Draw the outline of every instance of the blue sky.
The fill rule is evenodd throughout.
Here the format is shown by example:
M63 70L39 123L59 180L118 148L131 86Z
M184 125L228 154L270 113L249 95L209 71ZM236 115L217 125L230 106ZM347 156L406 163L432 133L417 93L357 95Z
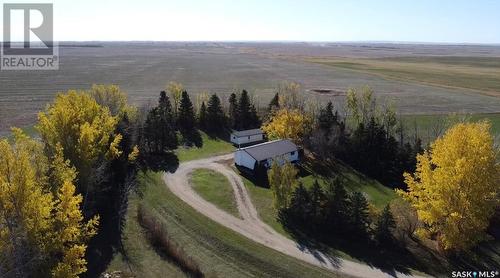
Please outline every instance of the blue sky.
M397 41L420 42L465 43L500 43L500 1L476 0L456 0L384 1L352 0L348 1L320 0L297 1L293 0L255 0L251 1L207 0L143 0L139 1L95 0L80 1L54 0L55 23L55 40L145 40L168 41L216 40L221 41L283 40L296 41ZM26 2L51 2L30 0Z

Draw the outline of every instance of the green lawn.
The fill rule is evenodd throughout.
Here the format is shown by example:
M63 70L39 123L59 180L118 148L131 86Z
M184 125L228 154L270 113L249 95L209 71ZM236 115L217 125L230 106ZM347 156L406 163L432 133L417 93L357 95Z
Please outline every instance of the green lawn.
M217 206L219 208L237 217L240 217L234 195L234 191L227 178L223 175L212 170L204 169L196 169L191 173L190 182L193 188L201 197Z
M137 204L142 203L149 210L164 224L173 240L184 248L185 252L200 264L202 270L205 274L220 277L346 277L313 266L256 243L229 229L224 227L202 215L186 204L169 191L158 173L149 172L139 176L141 194L135 194L131 197L124 234L124 245L133 274L137 277L181 277L185 275L168 261L160 257L148 244L141 228L137 223L136 216ZM108 272L118 270L129 272L124 256L117 254L108 268Z
M201 148L194 147L186 148L180 147L176 152L180 162L182 162L199 159L222 154L229 153L235 150L234 146L230 143L219 139L210 138L206 133L201 132L203 143Z
M255 185L252 181L242 176L242 179L246 188L249 193L252 202L256 208L260 218L264 222L270 226L275 230L286 237L291 238L290 233L286 232L281 223L277 219L278 212L273 205L273 198L271 190L267 188ZM238 171L235 169L236 173Z

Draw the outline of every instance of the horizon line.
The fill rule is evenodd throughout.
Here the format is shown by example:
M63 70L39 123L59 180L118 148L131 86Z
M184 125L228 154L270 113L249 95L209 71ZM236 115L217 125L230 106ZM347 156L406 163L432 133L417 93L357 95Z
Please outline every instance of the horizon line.
M358 40L348 41L350 40L343 41L299 40L58 40L50 42L55 43L126 43L197 43L300 43L321 44L319 43L328 44L361 44L365 43L376 44L388 44L411 45L445 45L476 46L500 46L500 42L491 43L479 42L437 42L415 41L402 41L380 40ZM24 41L10 41L10 43L24 43ZM1 44L5 43L4 41L0 41ZM37 44L42 42L33 42Z

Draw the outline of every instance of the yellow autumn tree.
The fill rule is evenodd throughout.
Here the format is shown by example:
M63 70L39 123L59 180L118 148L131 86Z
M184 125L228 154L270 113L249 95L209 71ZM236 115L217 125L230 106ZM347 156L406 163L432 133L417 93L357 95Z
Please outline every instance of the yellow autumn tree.
M500 204L498 198L500 183L500 168L496 161L497 151L494 147L493 137L490 133L490 125L487 121L477 123L459 123L448 130L443 137L437 139L425 153L417 156L417 169L413 176L405 172L405 182L408 187L408 192L399 191L400 195L409 202L416 210L419 220L424 223L423 227L417 230L418 236L436 238L444 250L466 250L485 238L485 232L495 208Z
M121 117L126 113L130 117L134 117L137 112L135 107L128 105L127 101L127 97L126 93L121 90L119 86L115 85L94 84L88 92L100 106L108 108L112 116L116 116Z
M274 160L268 174L269 183L273 194L273 204L276 209L288 208L291 198L293 192L298 185L297 175L299 171L289 162L281 163L280 164L278 160Z
M182 93L184 90L182 83L174 82L173 81L168 83L166 87L166 90L170 95L173 108L174 115L177 115L179 109Z
M49 154L54 154L58 145L62 147L63 153L65 158L70 160L72 164L78 171L78 179L81 192L88 190L89 179L92 169L96 161L104 157L112 158L121 155L120 151L117 147L122 137L114 133L117 122L117 117L112 116L108 108L104 106L99 105L95 99L87 92L71 90L64 94L58 94L54 102L48 106L44 112L40 112L38 116L39 121L36 127L39 132Z
M273 139L290 139L296 143L300 144L304 135L308 134L311 128L311 120L306 114L301 111L297 109L288 109L284 108L277 111L272 115L269 121L262 126L262 130L267 134L268 138Z
M0 141L0 277L6 276L29 277L40 276L75 277L86 271L84 256L86 247L85 243L95 234L98 220L97 216L85 223L79 207L82 199L81 195L75 195L75 188L73 181L76 176L75 169L70 166L69 161L65 161L62 156L62 147L57 145L52 159L45 157L41 143L29 138L18 129L14 129L14 141L12 145L5 139Z

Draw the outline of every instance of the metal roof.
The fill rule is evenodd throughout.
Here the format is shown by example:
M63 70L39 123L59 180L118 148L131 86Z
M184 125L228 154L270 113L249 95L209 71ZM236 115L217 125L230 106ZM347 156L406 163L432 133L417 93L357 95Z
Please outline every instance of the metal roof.
M254 135L263 134L263 131L260 129L251 129L249 130L236 131L234 129L231 133L237 137L242 137Z
M277 140L268 142L263 143L240 149L246 152L251 156L258 161L260 161L286 154L298 150L297 146L289 140Z

